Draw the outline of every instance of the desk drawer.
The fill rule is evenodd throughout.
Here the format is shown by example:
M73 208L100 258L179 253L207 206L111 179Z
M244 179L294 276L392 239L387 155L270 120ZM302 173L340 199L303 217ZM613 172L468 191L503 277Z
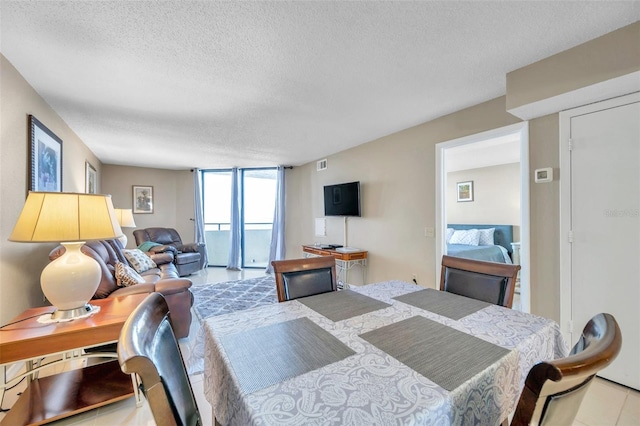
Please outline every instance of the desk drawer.
M312 246L303 246L303 252L309 254L317 256L332 256L337 259L343 261L351 261L362 260L367 258L367 251L349 252L341 252L334 250L317 248Z
M342 257L339 257L343 260L359 260L366 259L367 257L367 252L355 252L353 253L337 253Z
M330 253L325 250L312 248L312 247L305 246L303 249L304 252L318 256L327 256L332 254Z

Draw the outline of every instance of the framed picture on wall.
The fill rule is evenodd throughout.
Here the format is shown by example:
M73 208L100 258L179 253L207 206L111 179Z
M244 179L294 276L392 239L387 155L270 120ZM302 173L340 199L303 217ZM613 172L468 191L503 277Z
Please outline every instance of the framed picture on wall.
M29 150L30 154L29 173L29 190L34 191L62 192L62 140L32 115L29 115Z
M85 164L85 193L90 194L97 194L97 171L90 163L86 161Z
M473 181L466 181L457 183L457 202L468 202L473 201Z
M140 214L149 214L153 213L153 186L137 186L133 185L133 198L132 202L133 208L133 213Z

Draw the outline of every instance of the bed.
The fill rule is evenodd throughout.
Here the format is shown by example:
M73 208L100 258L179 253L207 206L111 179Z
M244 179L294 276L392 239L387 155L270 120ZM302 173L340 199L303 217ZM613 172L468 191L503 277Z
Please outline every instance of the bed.
M448 224L446 233L447 249L447 254L451 256L503 263L512 263L512 259L513 225L488 225L466 224Z

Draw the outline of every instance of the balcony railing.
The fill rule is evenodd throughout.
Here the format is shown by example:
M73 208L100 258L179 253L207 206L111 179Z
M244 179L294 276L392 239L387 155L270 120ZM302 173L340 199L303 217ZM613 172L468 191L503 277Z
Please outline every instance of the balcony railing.
M243 267L255 267L266 268L268 263L270 240L271 242L272 223L244 223L243 245L244 249L244 262ZM230 230L230 223L217 223L205 222L205 240L207 247L209 263L210 266L226 266L228 261Z

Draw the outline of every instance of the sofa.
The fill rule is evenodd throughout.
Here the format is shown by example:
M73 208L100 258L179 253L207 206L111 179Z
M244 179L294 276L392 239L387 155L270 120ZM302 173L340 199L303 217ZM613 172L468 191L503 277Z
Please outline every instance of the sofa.
M173 257L173 262L177 269L179 276L186 276L198 271L204 267L204 261L205 257L204 252L206 249L204 244L192 243L184 244L178 232L174 228L153 227L144 229L137 229L133 232L137 245L141 250L150 254L167 253L172 253Z
M115 275L116 263L121 262L126 265L132 266L125 256L121 243L117 240L96 240L86 242L81 249L83 253L96 260L101 269L101 280L93 299L124 296L134 294L158 292L162 294L167 301L171 314L173 330L177 338L183 338L188 336L191 322L191 309L194 299L190 289L192 282L188 279L180 278L171 253L159 253L151 256L157 266L146 271L140 273L145 282L125 287L119 287ZM58 246L49 255L50 260L54 260L62 255L66 249L62 246Z

